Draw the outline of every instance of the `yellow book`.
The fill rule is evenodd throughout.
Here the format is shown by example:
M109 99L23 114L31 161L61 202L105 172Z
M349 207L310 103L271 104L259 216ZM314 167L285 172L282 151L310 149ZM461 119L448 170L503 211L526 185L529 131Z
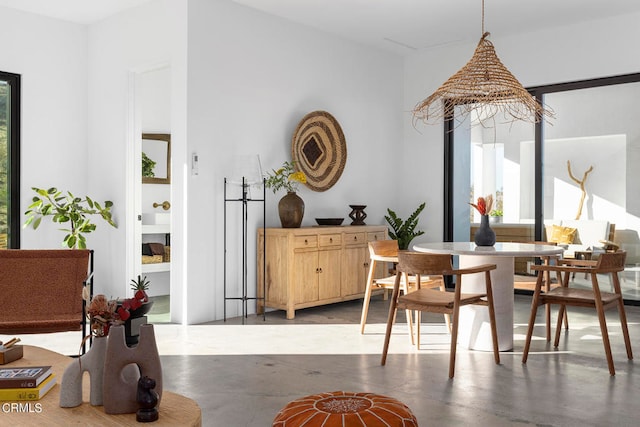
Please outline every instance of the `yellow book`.
M38 387L32 388L22 388L0 389L0 401L32 401L41 399L56 383L56 378L54 374L51 374L48 378L41 383Z

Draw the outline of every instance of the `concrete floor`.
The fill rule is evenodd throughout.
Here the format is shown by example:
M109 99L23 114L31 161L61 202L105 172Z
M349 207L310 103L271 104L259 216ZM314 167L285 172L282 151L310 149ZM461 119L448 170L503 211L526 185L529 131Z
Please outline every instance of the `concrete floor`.
M326 354L323 348L336 345L335 340L361 341L357 326L352 329L352 336L318 336L316 343L319 354L256 354L216 356L163 356L163 366L167 375L166 387L191 396L202 405L205 426L268 426L278 410L288 402L306 395L335 390L376 392L399 399L411 408L421 425L447 426L460 425L497 426L535 425L552 426L636 426L640 417L640 409L636 404L640 383L636 378L634 363L627 360L619 325L614 311L610 311L609 326L617 372L615 377L609 376L596 317L590 312L571 310L569 319L571 330L562 337L558 352L543 339L544 330L541 316L527 365L522 365L521 356L530 306L529 296L516 296L515 351L502 353L500 366L494 365L492 354L458 349L455 380L448 380L448 336L442 327L427 328L420 351L411 348L404 324L394 332L391 345L397 350L388 357L386 366L380 366L381 344L376 354ZM361 300L299 311L293 321L286 321L283 311L268 313L266 322L253 315L245 322L255 324L301 324L356 325L360 319ZM388 303L378 297L373 304L368 328L363 340L382 342ZM638 307L627 307L632 343L637 347L640 334L640 311ZM442 316L427 317L426 322L442 323Z
M268 427L279 409L295 398L326 391L368 391L391 396L409 405L422 426L470 425L475 426L636 426L640 417L640 407L636 405L640 384L640 371L635 373L635 363L627 360L615 310L609 311L608 322L617 374L614 378L609 376L596 316L590 311L571 310L569 314L570 332L563 335L557 352L545 341L541 309L528 363L522 366L521 356L530 306L530 297L517 294L515 308L514 351L501 353L501 366L494 365L492 354L458 349L455 380L447 378L449 338L440 315L426 315L421 351L411 347L404 323L395 326L386 367L379 364L388 305L381 297L373 298L366 335L359 334L361 300L298 311L294 320L286 320L283 311L268 312L266 322L260 316L189 326L156 324L156 335L163 365L164 388L194 398L203 409L203 426L226 427ZM78 336L66 334L23 336L23 342L66 352L60 347L67 340L67 354L77 351ZM632 345L640 353L640 307L627 307Z

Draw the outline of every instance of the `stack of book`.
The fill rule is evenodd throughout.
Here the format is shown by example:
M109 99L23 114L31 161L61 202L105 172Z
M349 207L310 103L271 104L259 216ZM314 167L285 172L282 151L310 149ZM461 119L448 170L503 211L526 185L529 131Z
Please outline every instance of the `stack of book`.
M25 401L40 400L56 383L56 378L52 371L52 366L40 366L36 367L10 367L0 368L0 401L14 401L18 400Z

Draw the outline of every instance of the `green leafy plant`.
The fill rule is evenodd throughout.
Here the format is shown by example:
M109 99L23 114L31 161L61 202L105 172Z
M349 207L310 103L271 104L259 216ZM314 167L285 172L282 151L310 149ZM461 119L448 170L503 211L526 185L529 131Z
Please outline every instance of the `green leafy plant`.
M137 280L131 279L131 289L135 291L135 298L139 299L143 299L144 301L148 301L148 297L146 291L149 289L150 283L146 276L142 277L143 276L138 275Z
M274 194L280 189L283 188L289 192L296 192L300 183L306 183L306 175L301 171L296 171L295 162L289 162L285 161L280 169L274 170L270 173L267 173L267 177L265 184L267 188L271 188Z
M385 219L392 228L389 232L389 236L393 239L398 241L399 249L404 250L408 249L410 242L416 237L424 234L424 231L415 230L418 223L418 217L419 215L425 207L425 203L422 203L409 217L406 221L404 221L398 217L396 213L390 209L387 209L388 215L385 215Z
M155 177L154 169L156 164L156 162L151 159L143 152L142 153L142 176L145 177Z
M135 291L140 290L141 290L145 291L149 289L150 282L147 278L147 276L142 277L141 275L138 275L137 280L132 278L131 283L131 289Z
M491 216L499 217L503 216L503 211L501 210L493 209L495 210L491 210L489 214Z
M38 194L32 198L32 202L25 214L27 218L22 228L31 226L34 230L38 228L43 218L48 216L52 216L52 222L66 224L71 228L61 228L66 234L62 243L62 247L86 249L86 241L85 234L92 232L96 229L96 224L91 222L91 216L100 215L109 225L118 228L112 218L111 209L114 204L110 201L105 201L102 205L87 196L83 199L75 196L70 192L64 194L55 188L43 189L31 187Z

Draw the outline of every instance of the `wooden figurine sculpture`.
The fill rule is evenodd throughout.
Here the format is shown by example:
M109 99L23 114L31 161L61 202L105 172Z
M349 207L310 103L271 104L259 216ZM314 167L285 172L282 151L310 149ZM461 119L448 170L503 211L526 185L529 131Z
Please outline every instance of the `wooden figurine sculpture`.
M138 380L137 399L140 409L136 413L136 420L139 422L152 422L158 420L158 411L156 407L158 400L158 394L153 389L156 385L155 380L146 376L143 376Z
M567 161L567 166L569 175L571 179L579 185L582 193L578 209L575 220L579 220L581 216L582 212L583 205L586 197L586 193L585 184L588 174L594 169L592 165L584 174L582 180L577 179L573 174L571 170L571 166L570 161Z

